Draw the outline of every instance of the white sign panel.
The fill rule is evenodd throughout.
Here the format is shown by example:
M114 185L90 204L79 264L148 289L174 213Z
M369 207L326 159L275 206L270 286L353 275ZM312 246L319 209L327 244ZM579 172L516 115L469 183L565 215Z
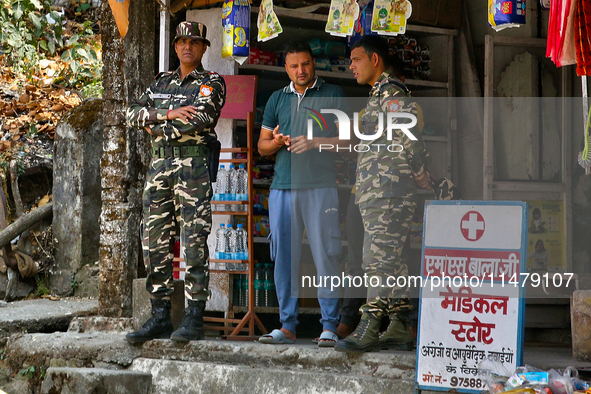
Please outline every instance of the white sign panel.
M483 361L496 372L513 371L522 361L524 306L523 288L521 284L521 273L525 266L525 250L527 243L527 204L518 202L433 201L427 204L425 209L422 266L423 285L421 291L416 378L417 389L477 393L488 389L482 375Z
M425 230L425 247L448 247L452 246L458 248L501 249L520 249L521 245L522 221L523 208L519 206L482 206L460 205L444 206L434 205L428 207L430 221L424 224Z

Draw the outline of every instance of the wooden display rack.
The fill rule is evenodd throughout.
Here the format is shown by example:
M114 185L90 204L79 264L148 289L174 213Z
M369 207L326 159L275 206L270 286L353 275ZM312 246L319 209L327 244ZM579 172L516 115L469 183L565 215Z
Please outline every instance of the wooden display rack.
M226 105L222 111L221 117L237 120L246 120L247 130L247 148L225 148L220 151L224 153L247 153L247 159L220 159L220 163L246 164L248 176L248 201L212 201L211 205L247 205L247 211L211 211L216 215L228 215L247 216L248 250L248 260L232 260L210 259L210 262L229 264L244 263L248 264L248 270L243 271L215 270L209 270L213 273L242 274L248 275L248 304L245 316L241 319L233 319L233 309L230 307L230 316L224 318L204 317L205 323L214 323L215 325L205 325L206 330L230 332L223 336L229 340L252 340L259 337L254 334L256 325L264 335L268 332L254 311L254 260L253 256L254 240L252 231L253 215L253 182L252 178L253 168L253 138L255 99L257 76L225 76L228 94Z

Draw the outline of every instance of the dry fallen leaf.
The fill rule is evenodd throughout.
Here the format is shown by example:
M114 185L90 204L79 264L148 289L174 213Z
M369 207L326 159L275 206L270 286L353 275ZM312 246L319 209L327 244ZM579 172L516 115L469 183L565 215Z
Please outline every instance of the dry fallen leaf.
M19 98L20 103L25 104L27 104L30 100L30 96L28 94L24 93Z
M51 116L51 114L47 112L40 112L42 113L38 113L34 118L35 121L37 122L49 120Z
M49 195L45 195L44 197L40 199L37 205L39 206L37 207L42 207L42 206L47 204L50 200L50 199Z

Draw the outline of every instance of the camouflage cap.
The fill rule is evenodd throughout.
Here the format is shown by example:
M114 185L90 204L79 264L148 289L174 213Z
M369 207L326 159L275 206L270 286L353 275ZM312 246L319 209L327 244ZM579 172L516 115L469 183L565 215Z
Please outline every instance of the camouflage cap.
M184 21L179 24L176 29L176 35L173 44L180 38L185 37L193 39L199 39L204 41L209 47L210 41L206 39L207 32L207 28L204 24L197 22Z

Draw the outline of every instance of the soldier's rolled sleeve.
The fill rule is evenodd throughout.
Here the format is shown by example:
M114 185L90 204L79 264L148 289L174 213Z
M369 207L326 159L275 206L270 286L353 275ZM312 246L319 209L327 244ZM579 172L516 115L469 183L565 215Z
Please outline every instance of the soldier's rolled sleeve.
M171 121L167 121L162 128L162 135L166 141L169 141L181 138L182 135L193 133L197 134L213 125L217 122L226 99L225 84L222 78L210 81L210 86L213 90L209 96L198 96L191 105L197 107L198 113L186 121L178 118Z
M413 140L404 133L400 132L402 144L409 157L412 171L418 175L422 175L429 160L429 154L427 150L418 127L416 126L409 130L417 139ZM400 94L395 94L394 97L399 101L400 105L399 111L413 114L417 116L416 104L411 101L411 99ZM382 102L382 109L386 114L390 111L389 104L392 101L387 99ZM400 122L403 123L407 123L407 120ZM394 122L398 122L397 118Z
M157 125L166 121L167 109L156 109L152 95L154 83L141 96L141 97L128 108L126 114L127 124L131 127L143 128L149 126Z

